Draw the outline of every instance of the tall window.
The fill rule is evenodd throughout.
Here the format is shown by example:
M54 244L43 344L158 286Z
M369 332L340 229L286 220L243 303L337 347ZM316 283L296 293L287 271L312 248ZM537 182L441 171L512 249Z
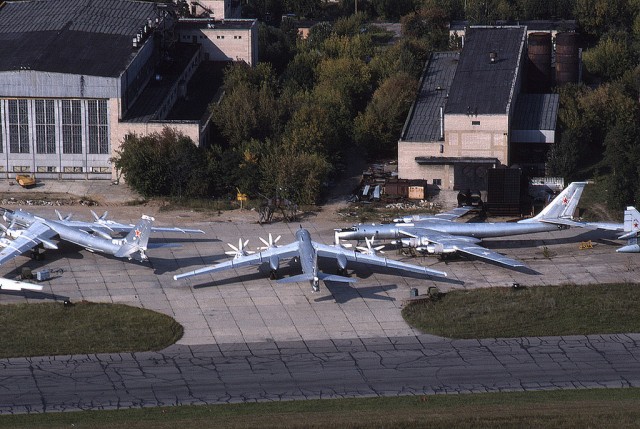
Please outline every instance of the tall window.
M40 154L56 154L55 128L55 106L53 100L35 100L36 138L36 151Z
M81 105L79 100L62 100L62 125L63 153L68 154L82 154L82 135L81 112Z
M11 153L29 153L29 138L28 115L28 107L26 99L8 100L8 120L9 142L9 148Z
M107 115L107 104L106 100L88 100L88 129L89 153L94 154L109 154L108 136Z

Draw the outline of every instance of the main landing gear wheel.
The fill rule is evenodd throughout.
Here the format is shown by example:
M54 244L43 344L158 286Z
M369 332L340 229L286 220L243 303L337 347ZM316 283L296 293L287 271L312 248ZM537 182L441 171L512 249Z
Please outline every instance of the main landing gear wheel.
M271 270L270 273L270 277L269 275L270 280L276 280L278 278L277 275L277 271L275 270Z

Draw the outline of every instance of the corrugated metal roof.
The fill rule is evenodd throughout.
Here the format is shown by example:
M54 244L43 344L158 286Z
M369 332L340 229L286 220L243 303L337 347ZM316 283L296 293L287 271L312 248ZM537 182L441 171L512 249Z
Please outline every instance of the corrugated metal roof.
M556 126L559 103L559 94L523 94L519 95L516 102L512 125L512 130L555 130Z
M467 33L464 46L449 95L445 111L448 114L506 114L508 105L514 92L514 86L517 67L520 65L521 57L524 53L526 27L472 27ZM490 52L497 54L494 62L490 61Z
M447 101L447 96L450 90L460 54L456 52L441 52L432 54L426 71L422 78L420 89L413 106L402 137L402 141L431 142L440 140L440 107L444 107Z
M135 53L132 47L133 36L151 19L156 17L154 3L123 0L33 0L31 1L9 2L0 8L0 71L27 69L43 71L114 77L121 73Z

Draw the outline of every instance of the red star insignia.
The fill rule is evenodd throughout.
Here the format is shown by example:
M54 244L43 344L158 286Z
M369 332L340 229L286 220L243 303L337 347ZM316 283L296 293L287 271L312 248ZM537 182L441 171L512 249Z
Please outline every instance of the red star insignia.
M140 238L141 234L141 231L138 229L137 228L134 232L135 234L135 238Z
M564 197L562 201L563 206L564 205L567 205L568 203L568 198L566 197Z
M633 227L637 229L639 225L638 220L634 219L633 223Z

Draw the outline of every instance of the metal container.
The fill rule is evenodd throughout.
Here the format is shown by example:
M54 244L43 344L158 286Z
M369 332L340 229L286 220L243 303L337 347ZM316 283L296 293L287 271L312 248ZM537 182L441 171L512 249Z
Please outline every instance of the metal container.
M552 78L552 70L551 66L552 54L552 43L551 34L546 32L536 32L529 35L528 44L528 58L527 79L529 92L540 93L547 93L550 89Z
M579 79L579 62L578 33L566 32L564 33L558 33L556 37L556 86L561 86L570 83L578 83Z

